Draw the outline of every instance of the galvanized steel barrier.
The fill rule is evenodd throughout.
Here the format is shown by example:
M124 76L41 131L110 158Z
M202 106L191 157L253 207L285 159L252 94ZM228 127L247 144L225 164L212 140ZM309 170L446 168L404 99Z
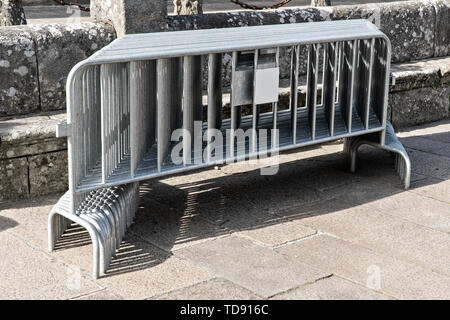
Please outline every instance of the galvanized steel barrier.
M356 154L360 145L367 143L396 153L396 168L408 189L410 177L410 163L407 153L397 139L391 125L386 121L391 49L389 39L367 20L340 21L128 35L115 41L74 67L67 80L67 121L58 125L57 136L68 136L69 174L69 190L54 207L49 218L49 246L51 251L71 221L78 223L87 229L93 241L93 275L96 279L107 267L132 219L138 203L138 181L217 164L344 138L344 149L351 157L351 171L355 170ZM290 55L290 107L279 108L278 101L280 82L280 49ZM300 64L306 62L306 105L299 105ZM182 149L176 151L172 133L182 127ZM229 89L231 117L224 117L224 95ZM216 132L230 138L211 148ZM236 137L242 134L242 130L250 129L249 139L236 142ZM231 82L229 86L222 82L222 72L231 72ZM230 71L223 68L223 59L231 59ZM173 161L173 152L181 154L182 161ZM307 61L301 61L300 51L307 52ZM261 129L270 130L270 136L261 135ZM208 77L203 91L203 70ZM248 115L243 115L243 108L249 109Z

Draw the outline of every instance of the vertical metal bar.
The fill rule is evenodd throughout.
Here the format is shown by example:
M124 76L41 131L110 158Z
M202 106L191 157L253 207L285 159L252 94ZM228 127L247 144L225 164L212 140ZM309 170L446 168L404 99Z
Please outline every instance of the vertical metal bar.
M322 93L323 91L323 104L328 125L330 134L330 136L334 136L334 126L335 104L337 65L338 53L337 46L337 42L329 43L324 45L324 71Z
M375 41L375 46L373 71L373 75L371 99L371 105L382 126L386 129L386 123L387 113L386 115L389 84L389 74L390 66L391 46L389 40L382 38L377 38ZM385 137L385 130L382 131L380 138L380 143L384 145ZM383 81L379 80L383 79Z
M201 56L185 56L183 63L183 98L182 102L183 106L183 163L184 167L192 162L192 147L195 133L200 134L194 131L194 121L202 121L202 90L201 86L202 82L201 71Z
M108 136L109 126L109 114L110 88L110 70L111 66L107 64L102 64L100 73L101 81L101 121L102 159L102 183L105 183L107 178L108 164L108 152L109 154L108 146L108 142L109 134Z
M130 71L129 75L130 79L130 149L131 157L130 161L131 167L131 177L135 176L138 165L145 155L154 140L154 123L155 95L155 61L136 61L130 63Z
M317 86L319 71L319 56L320 44L311 44L308 49L308 65L307 84L306 101L306 105L308 113L308 118L310 126L311 132L311 139L315 141L316 121L316 115L317 93Z
M355 73L354 70L356 63L356 40L352 41L345 41L342 46L343 46L342 50L339 81L339 103L344 120L347 127L347 130L350 134L352 123L352 111L354 84L354 77Z
M352 132L352 122L353 110L353 106L355 102L355 85L357 73L357 67L358 47L359 41L357 40L353 40L352 43L352 57L351 64L352 62L351 71L350 84L349 91L350 89L349 101L347 107L348 108L349 108L347 112L348 116L349 130L349 132Z
M230 148L229 153L230 157L234 156L235 135L235 131L240 125L242 109L241 106L235 106L232 97L232 92L236 83L233 83L234 77L236 70L237 64L238 52L234 51L232 54L232 81L231 85L230 104L231 111L230 138Z
M298 93L298 87L299 65L299 56L300 46L293 46L291 50L291 61L290 84L290 109L291 123L292 143L294 144L296 143L297 129L297 115Z
M369 130L369 120L370 108L372 89L372 80L374 61L375 43L375 39L371 39L370 42L369 51L370 49L369 60L368 73L366 85L367 89L367 92L364 103L365 117L364 122L366 131L368 128Z
M256 89L256 79L258 64L259 50L255 48L254 53L254 64L253 69L254 67L253 78L253 88L252 116L252 120L251 141L251 145L250 152L257 152L257 131L259 116L259 109L257 104L256 103L256 95L255 97L256 92L255 87Z
M173 75L176 70L177 65L171 58L157 59L157 166L158 172L161 172L164 161L169 152L170 146L170 140L173 123L173 117L177 117L173 112L172 96L174 88L177 86L177 82L174 83Z
M222 54L209 54L208 59L208 87L207 128L208 126L207 138L208 148L207 153L207 157L206 161L210 162L211 155L211 151L210 144L212 140L212 129L221 129L222 121L222 110L223 106L222 101Z
M209 54L208 61L208 125L208 129L220 129L222 120L222 54Z
M272 148L277 148L276 141L278 141L277 131L278 123L278 102L273 102L272 104L273 118L273 127L272 144ZM275 67L279 68L279 47L277 47L276 50L276 56L275 63Z

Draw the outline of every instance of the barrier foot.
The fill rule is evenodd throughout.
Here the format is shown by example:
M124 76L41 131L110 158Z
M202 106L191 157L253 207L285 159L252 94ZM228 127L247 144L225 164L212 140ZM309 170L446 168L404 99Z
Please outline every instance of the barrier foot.
M395 155L395 169L404 183L405 190L410 187L411 171L411 164L410 159L405 149L397 137L391 124L387 121L386 128L385 141L382 145L379 133L372 133L354 137L346 138L344 140L344 152L350 157L350 171L354 173L356 170L356 162L357 152L360 146L365 144L380 148L389 151Z

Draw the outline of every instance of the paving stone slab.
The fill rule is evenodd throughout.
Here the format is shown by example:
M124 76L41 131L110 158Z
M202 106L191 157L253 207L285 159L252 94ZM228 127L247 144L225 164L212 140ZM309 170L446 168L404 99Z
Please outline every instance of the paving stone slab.
M129 233L127 234L111 263L106 274L101 276L97 281L98 284L109 289L115 294L125 299L142 299L161 294L195 284L212 278L212 275L184 261L179 259L168 253ZM60 246L60 249L51 254L65 263L79 266L84 274L90 277L92 268L92 245L83 243L79 246L70 247L70 242L66 242L65 246Z
M450 142L442 142L438 140L432 140L425 137L415 136L417 137L407 137L401 138L401 142L403 146L408 148L413 149L440 156L450 157ZM450 135L450 131L448 134Z
M447 203L450 203L450 196L449 198L450 190L450 180L444 180L428 177L428 178L412 183L410 191L421 195Z
M372 289L400 299L449 299L450 293L450 278L431 271L432 270L407 263L395 258L379 254L362 246L326 235L322 235L277 249L277 251L291 258L300 259L308 264L352 281Z
M0 232L0 240L2 244L0 247L0 254L2 258L0 261L0 299L67 299L89 293L102 288L100 285L79 273L75 266L67 265L54 260L48 255L17 237L12 235L8 232Z
M450 120L442 120L431 123L427 124L418 126L412 126L408 128L400 130L396 135L401 139L405 137L411 137L418 136L429 139L434 141L438 141L446 143L450 143Z
M288 220L284 221L276 221L266 226L265 225L256 227L256 228L239 231L238 234L239 235L249 238L269 247L274 247L278 246L310 236L316 233L316 231L310 228L304 226L298 221L293 221Z
M448 249L450 245L450 234L424 227L415 223L386 214L367 205L357 205L353 207L332 212L329 208L330 213L305 217L301 220L304 225L325 233L330 234L351 242L356 243L376 251L402 260L429 268L448 276L450 275L450 253ZM336 202L330 203L323 203L322 206L334 207Z
M49 196L39 197L32 199L28 199L19 203L15 202L7 202L0 205L0 219L7 219L13 222L8 230L20 238L46 252L48 247L47 224L49 212L57 201L60 195L51 195Z
M134 224L131 226L130 231L144 239L169 252L223 235L228 233L227 231L202 219L196 214L191 214L190 211L184 212L182 210L177 211L153 201L146 201L141 204L135 218Z
M202 243L191 247L179 250L174 254L188 260L215 275L227 279L264 297L268 297L317 279L327 276L327 273L319 271L304 264L298 260L292 260L277 253L272 250L258 245L247 239L235 236L231 236Z
M123 298L115 294L106 288L105 290L96 291L96 292L71 299L73 300L123 300Z
M256 300L262 298L248 290L239 286L228 280L220 278L215 278L210 280L193 285L192 286L177 290L161 295L149 298L153 300Z
M331 277L319 280L313 283L305 285L293 290L291 290L286 293L278 295L272 298L272 300L388 300L392 298L363 286L336 276L331 276Z
M418 150L406 148L409 156L411 160L411 170L416 173L436 178L445 180L450 178L450 156L442 156L431 154L427 152L423 152Z
M374 208L374 209L382 211L395 217L400 218L440 231L450 233L450 204L430 198L408 191L370 202L367 205Z

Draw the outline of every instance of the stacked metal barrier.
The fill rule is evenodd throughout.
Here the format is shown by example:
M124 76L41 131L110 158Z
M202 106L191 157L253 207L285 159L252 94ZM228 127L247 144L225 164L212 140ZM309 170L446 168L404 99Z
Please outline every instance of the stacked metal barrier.
M67 80L67 121L58 126L57 135L68 137L69 171L69 190L52 210L49 221L49 245L51 250L67 226L67 218L87 228L94 242L94 277L104 272L134 214L138 199L138 181L189 170L343 138L354 169L357 149L363 142L397 153L399 172L408 188L410 166L408 157L386 120L391 48L389 39L366 19L326 22L127 35L115 41L74 67ZM289 107L278 105L281 55L290 55L289 87L290 91ZM304 105L299 102L298 95L306 87L306 100ZM222 83L223 74L231 74L230 85ZM174 136L175 129L180 129L181 148ZM224 108L230 108L230 118L225 117ZM303 70L306 74L305 84L300 83ZM229 91L229 106L224 100ZM181 157L180 162L174 159L174 154ZM308 61L301 60L304 52ZM231 61L229 68L224 61Z

